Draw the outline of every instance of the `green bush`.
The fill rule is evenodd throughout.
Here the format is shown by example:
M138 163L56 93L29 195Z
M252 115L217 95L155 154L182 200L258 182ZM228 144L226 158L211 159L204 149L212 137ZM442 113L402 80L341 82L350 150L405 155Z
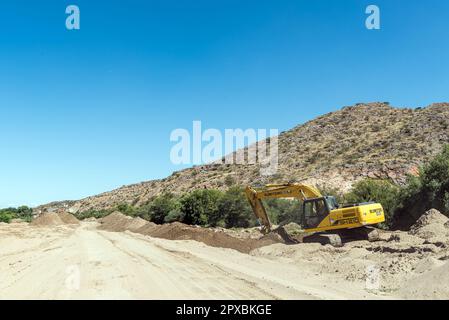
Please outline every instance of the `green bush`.
M163 224L161 223L168 222L178 221L181 219L180 208L180 203L173 194L169 193L164 193L154 199L148 204L136 210L136 214L140 217L158 224Z
M222 191L216 190L203 189L199 190L196 190L183 196L180 200L180 210L183 214L183 218L182 222L187 224L200 225L212 224L213 226L216 222L216 217L220 215L217 212L218 208L217 207L218 201L223 195Z
M123 204L118 204L116 208L118 211L125 215L132 216L136 216L136 209L135 207L131 205L126 203L121 203Z
M79 220L84 220L89 218L93 218L100 219L108 215L113 211L115 210L88 210L86 211L78 212L73 215Z
M8 211L2 211L4 210L0 211L0 222L6 223L10 223L12 219L16 218L15 214L12 213Z
M165 223L171 223L176 221L180 221L179 222L184 220L184 214L179 210L173 210L169 212L168 213L165 217L164 220Z
M302 210L302 204L299 200L279 199L268 199L264 201L266 210L271 222L275 224L294 222L299 224L301 220Z
M32 209L26 206L20 206L22 207L14 208L10 208L0 209L0 222L4 222L8 223L13 219L21 219L25 221L30 222L32 219Z
M244 191L240 188L236 187L233 187L228 190L225 193L218 201L218 210L216 213L217 215L214 219L212 225L223 225L228 228L235 227L247 227L254 226L256 221L253 215L252 210L246 198Z
M440 154L439 154L427 164L420 168L418 177L410 176L407 184L401 191L399 198L400 205L395 213L394 224L394 228L405 229L412 224L425 212L433 207L449 217L449 146L445 146Z
M363 180L355 184L350 192L344 196L345 202L350 203L377 202L382 204L386 218L386 222L380 225L385 228L390 225L395 211L399 204L398 199L400 192L400 188L396 185L387 180L382 180L366 179L368 180Z

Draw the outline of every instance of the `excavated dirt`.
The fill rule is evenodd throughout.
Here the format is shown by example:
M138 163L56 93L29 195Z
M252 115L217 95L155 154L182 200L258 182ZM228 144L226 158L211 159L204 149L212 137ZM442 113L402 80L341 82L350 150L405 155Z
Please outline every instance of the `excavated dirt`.
M265 271L268 264L276 267L262 276L264 280L284 274L286 269L281 270L279 266L287 266L292 267L286 279L293 284L315 277L321 281L320 285L326 293L331 282L340 288L341 284L346 287L345 294L356 290L379 297L392 297L412 299L449 299L449 219L435 210L428 210L413 226L410 231L381 231L381 240L376 242L360 241L348 241L340 248L314 243L290 244L285 234L296 237L298 231L296 226L285 226L269 234L262 236L257 228L237 229L205 228L186 225L177 222L163 225L157 225L142 219L129 217L117 212L91 223L86 221L80 224L77 228L32 229L32 226L58 226L73 222L73 217L65 214L45 214L34 220L32 224L0 224L1 241L9 244L11 237L21 238L30 235L36 236L38 241L44 241L45 235L52 232L61 234L67 248L71 248L80 242L79 237L84 237L81 242L98 247L93 252L103 253L118 247L101 248L111 243L104 238L120 242L118 248L127 248L138 256L142 254L158 257L156 250L163 244L174 254L159 256L159 259L168 256L177 258L167 262L170 266L177 260L182 270L188 262L187 255L180 255L175 252L182 246L190 255L192 250L198 250L200 256L209 259L213 256L231 264L235 256L256 263L251 267L245 266L245 271L261 265ZM9 247L0 243L0 248L22 252L24 246ZM373 275L378 284L373 287L366 287ZM131 261L153 261L149 259L134 259ZM187 241L171 242L166 240L195 240ZM116 232L100 232L94 228ZM239 251L222 250L218 248L229 248ZM120 258L117 263L125 261L129 263L126 259ZM131 231L126 235L120 234L123 231ZM147 265L141 270L145 270L152 267ZM208 246L198 245L197 241L203 243ZM167 266L168 274L173 274ZM116 257L117 252L109 258ZM122 266L125 271L128 266ZM275 270L280 270L277 275Z
M69 213L65 212L64 212L56 214L60 217L60 218L64 224L79 224L79 220L73 215Z
M98 229L117 232L121 232L129 230L133 232L151 223L143 219L139 218L134 218L124 215L119 212L113 212L113 213L99 220L101 224Z
M379 276L379 287L372 290L385 294L394 293L399 298L436 298L445 299L449 298L449 284L438 279L447 279L449 267L449 219L436 210L428 210L413 226L409 232L397 231L393 232L387 231L381 232L381 240L376 242L360 241L346 242L343 248L335 248L329 245L322 245L315 243L302 243L290 245L289 236L298 237L297 233L292 235L289 228L280 228L262 237L257 229L239 230L229 230L218 228L205 228L186 225L178 222L162 225L158 225L116 213L102 219L101 229L112 231L122 231L127 230L157 238L172 240L194 240L213 247L230 248L257 258L261 257L275 261L281 260L305 268L315 274L337 276L357 286L364 286L367 280L369 270L375 270ZM136 229L131 227L142 225Z
M178 222L161 225L157 225L140 218L132 218L124 215L118 212L115 212L101 219L99 229L109 231L120 232L128 230L137 233L153 237L171 240L194 240L213 247L217 247L234 249L243 253L248 253L254 249L277 243L285 243L282 237L274 233L263 236L258 239L251 238L245 239L234 237L219 229L212 229L186 225Z
M411 234L427 240L446 238L449 236L449 228L446 226L449 222L449 218L444 215L435 209L431 209L421 216L417 221L411 228L409 233Z
M42 227L48 226L71 225L75 225L79 224L79 220L75 217L72 215L68 213L63 213L59 212L61 213L46 213L41 215L35 219L31 222L31 225L36 226L44 226Z

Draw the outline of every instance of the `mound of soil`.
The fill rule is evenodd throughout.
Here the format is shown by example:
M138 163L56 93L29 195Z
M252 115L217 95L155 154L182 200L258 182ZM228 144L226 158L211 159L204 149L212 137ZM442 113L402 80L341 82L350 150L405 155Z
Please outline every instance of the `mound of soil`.
M126 216L121 213L117 211L116 211L101 219L100 220L101 225L97 228L104 230L118 232L127 231L126 227L132 218L128 216Z
M449 236L449 229L445 226L449 222L449 218L444 215L435 209L431 209L421 216L414 225L410 228L410 234L418 236L424 239L428 239L437 237L442 238Z
M36 226L51 226L66 225L79 224L79 220L76 217L71 214L67 213L63 212L65 213L47 213L43 214L36 218L31 222L31 225Z
M63 213L57 213L57 214L61 220L62 220L63 224L79 224L79 220L73 215L69 213L65 212L61 212Z
M158 226L149 230L150 231L145 234L154 237L172 240L193 240L204 243L204 244L215 247L229 248L237 250L241 252L248 253L251 251L251 241L246 241L232 237L223 232L197 227L190 226L177 222Z
M422 273L422 275L408 281L406 286L403 287L398 293L401 298L410 299L437 299L446 300L449 296L449 263L441 263L441 266L434 268L434 266L427 266L423 271L427 271L430 267L431 271ZM433 262L434 265L437 263Z
M54 226L63 225L64 223L61 218L57 213L45 213L34 219L31 223L31 225L36 226Z
M210 246L217 247L234 249L244 253L249 253L251 250L276 243L285 243L282 237L277 234L272 234L266 235L257 239L243 239L232 236L222 230L205 228L187 225L177 222L161 225L157 225L140 218L133 218L124 215L119 212L115 212L99 220L101 223L99 229L108 231L121 232L128 230L137 233L153 237L171 240L194 240Z
M153 224L143 219L138 217L134 218L124 215L119 212L115 212L99 220L100 224L99 229L104 230L118 232L122 232L128 230L134 232L151 224Z
M152 229L147 235L154 237L162 238L172 240L193 240L204 243L209 246L233 249L243 253L248 253L253 250L261 247L271 245L277 243L286 243L279 234L273 233L263 236L258 239L243 239L231 236L225 232L215 229L210 229L199 227L190 226L177 222L173 223L162 225Z
M151 233L154 229L158 227L158 225L152 222L147 222L146 224L140 227L133 232L135 232L140 234L147 235Z
M139 217L129 220L128 223L126 225L126 230L128 230L134 232L146 226L149 222Z

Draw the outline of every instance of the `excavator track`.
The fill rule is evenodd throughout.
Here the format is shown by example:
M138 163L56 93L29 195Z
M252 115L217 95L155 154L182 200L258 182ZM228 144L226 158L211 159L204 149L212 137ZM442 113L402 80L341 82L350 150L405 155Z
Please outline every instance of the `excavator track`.
M341 247L343 246L343 242L339 234L335 233L314 233L314 234L306 236L303 239L303 243L318 243L323 245L327 245L328 244L334 247Z
M339 231L340 236L342 237L343 241L351 241L366 240L372 242L379 241L380 239L380 235L378 229L374 228L375 227L365 226L367 227L363 227L351 229L347 229Z
M379 241L380 239L379 231L373 227L359 227L361 228L338 230L329 232L317 233L311 234L304 237L302 243L319 243L323 245L329 244L335 247L342 247L345 242L354 241L366 240L372 242Z

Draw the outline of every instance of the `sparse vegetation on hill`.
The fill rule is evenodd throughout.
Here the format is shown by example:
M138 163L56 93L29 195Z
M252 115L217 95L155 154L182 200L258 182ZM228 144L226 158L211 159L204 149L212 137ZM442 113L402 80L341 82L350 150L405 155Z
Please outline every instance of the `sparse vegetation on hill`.
M77 201L55 203L36 208L37 212L52 208L71 208L73 213L94 210L99 211L112 209L121 204L128 204L137 207L142 207L156 197L165 193L172 193L179 196L198 189L216 189L224 191L233 185L261 184L283 182L304 182L329 190L333 189L341 193L349 192L356 182L367 179L388 180L400 185L406 185L408 173L416 174L419 166L431 160L449 141L449 104L442 103L416 109L391 107L388 103L368 103L347 107L335 112L329 113L280 134L279 139L279 167L277 173L270 177L261 176L258 165L234 165L219 163L197 166L174 173L165 179L146 182L122 187L116 190Z

